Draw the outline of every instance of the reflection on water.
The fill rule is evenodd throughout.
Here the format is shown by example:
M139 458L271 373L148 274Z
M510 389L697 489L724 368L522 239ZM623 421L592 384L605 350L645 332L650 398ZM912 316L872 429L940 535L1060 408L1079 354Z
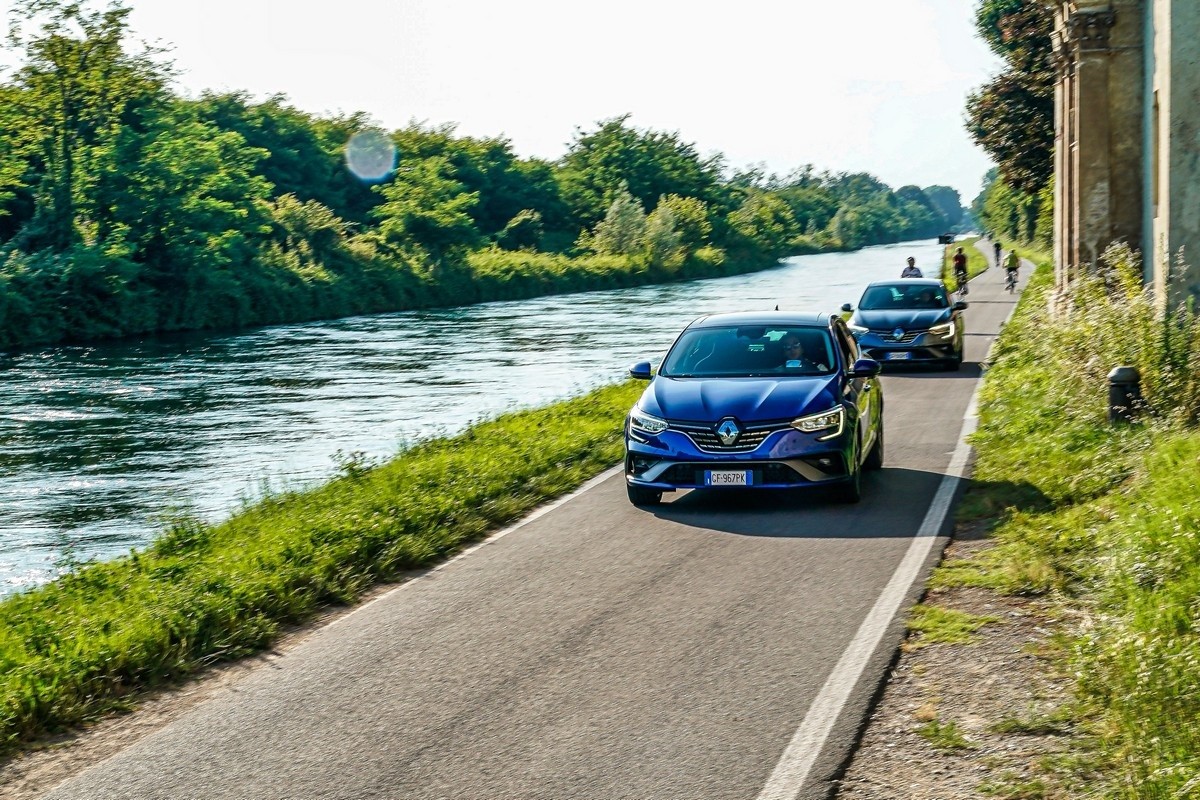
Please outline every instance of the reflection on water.
M0 594L50 579L63 561L110 557L147 544L167 516L185 511L216 520L265 489L298 488L332 476L336 451L387 458L404 442L457 432L467 424L512 409L539 405L621 379L632 361L659 358L685 323L706 312L774 308L836 310L843 302L854 301L867 281L896 277L909 254L924 268L938 265L942 248L931 241L793 258L780 268L731 278L274 327L228 336L182 336L106 345L59 347L0 357Z

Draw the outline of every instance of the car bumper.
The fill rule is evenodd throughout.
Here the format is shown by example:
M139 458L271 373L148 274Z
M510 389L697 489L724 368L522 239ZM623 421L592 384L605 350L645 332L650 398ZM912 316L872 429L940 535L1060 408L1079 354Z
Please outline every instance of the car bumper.
M759 445L743 452L700 447L685 431L670 429L655 436L638 433L636 437L626 434L625 474L628 485L665 491L700 488L750 488L777 489L828 484L846 480L850 475L849 465L853 450L849 445L852 435L848 425L846 430L832 439L820 441L817 434L804 433L788 427L769 431Z
M928 334L919 335L909 342L898 342L888 341L879 336L865 335L858 339L859 346L865 356L876 360L886 365L893 364L952 361L961 357L961 343Z

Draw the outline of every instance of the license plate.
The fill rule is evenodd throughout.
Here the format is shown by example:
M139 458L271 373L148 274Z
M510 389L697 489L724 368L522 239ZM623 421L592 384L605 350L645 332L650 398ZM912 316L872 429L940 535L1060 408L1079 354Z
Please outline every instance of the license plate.
M888 360L904 360L911 359L911 352L905 351L900 351L896 352L889 352L885 354Z
M705 484L709 486L748 486L752 485L752 472L747 470L733 471L727 471L709 470L705 472Z

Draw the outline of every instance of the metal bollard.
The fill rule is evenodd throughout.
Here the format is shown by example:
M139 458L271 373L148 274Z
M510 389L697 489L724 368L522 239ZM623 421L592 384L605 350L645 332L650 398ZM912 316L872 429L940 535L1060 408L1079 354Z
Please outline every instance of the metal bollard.
M1121 422L1132 422L1141 405L1140 382L1140 374L1137 368L1132 366L1121 366L1115 368L1108 374L1109 400L1109 422L1115 424Z

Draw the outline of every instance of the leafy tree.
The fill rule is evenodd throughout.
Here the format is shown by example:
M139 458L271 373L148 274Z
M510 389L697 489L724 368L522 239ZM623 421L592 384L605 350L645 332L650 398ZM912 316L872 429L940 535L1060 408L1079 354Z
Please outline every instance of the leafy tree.
M379 220L378 233L384 242L403 248L414 244L422 248L437 262L479 245L483 239L470 213L479 202L479 193L469 191L453 177L453 166L445 156L435 156L401 162L393 181L378 188L385 201L374 211Z
M679 234L679 244L689 252L693 252L708 243L713 228L708 205L698 198L683 197L678 195L667 195L660 199L655 210L670 210L674 229Z
M255 172L264 151L248 147L240 135L194 119L184 107L156 116L144 132L131 127L123 129L97 159L98 187L88 203L94 217L103 220L101 240L112 254L128 255L143 265L143 279L164 297L162 329L203 327L208 323L206 303L221 302L210 295L215 291L235 296L236 270L251 261L257 240L267 232L268 183ZM223 324L237 324L237 318L228 318Z
M5 99L16 102L6 113L6 134L19 133L15 143L10 142L5 174L12 175L12 154L31 159L40 181L33 192L36 215L24 232L30 247L48 246L61 251L79 241L77 207L93 161L93 148L102 147L127 124L134 123L138 110L164 101L167 68L153 61L156 51L134 54L126 53L122 45L128 26L129 10L115 3L103 11L90 11L85 3L54 0L20 0L11 13L8 42L11 48L24 50L24 64L16 71L16 92L10 88Z
M676 226L675 214L670 205L661 203L647 216L644 236L646 253L651 264L673 269L683 262L683 252L681 245L682 237Z
M588 241L592 250L599 254L632 254L642 249L646 234L646 214L640 202L630 192L626 186L622 184L603 219L595 227Z
M379 197L345 168L343 147L353 132L369 127L363 119L355 119L352 127L335 136L328 135L336 120L323 123L311 116L287 104L283 96L277 94L258 104L250 102L245 92L218 94L206 93L194 104L198 116L224 130L238 132L250 147L262 149L267 155L259 164L258 173L273 185L272 196L292 195L301 201L314 200L344 219L365 223L370 209L379 202Z
M702 159L693 146L680 140L678 134L638 130L630 126L628 114L601 123L596 130L588 133L579 131L567 154L561 161L558 175L563 197L577 222L587 229L603 216L622 185L645 207L652 208L661 196L671 194L711 201L717 193L721 162L719 157Z
M1046 183L1052 173L1054 73L1050 63L1052 20L1051 8L1037 0L982 0L976 14L977 28L992 50L1006 60L1008 68L969 97L967 104L967 127L974 140L995 159L1004 180L1022 192L1036 194Z
M760 191L748 195L740 207L729 216L729 226L742 240L742 248L757 251L767 258L780 258L787 254L791 240L802 233L789 205L776 194Z
M510 250L536 249L544 233L541 214L537 210L523 209L508 222L505 227L496 237L498 243L502 248Z
M956 226L962 221L964 212L959 192L951 187L942 185L926 186L922 191L937 211L945 220L948 226L952 227Z

